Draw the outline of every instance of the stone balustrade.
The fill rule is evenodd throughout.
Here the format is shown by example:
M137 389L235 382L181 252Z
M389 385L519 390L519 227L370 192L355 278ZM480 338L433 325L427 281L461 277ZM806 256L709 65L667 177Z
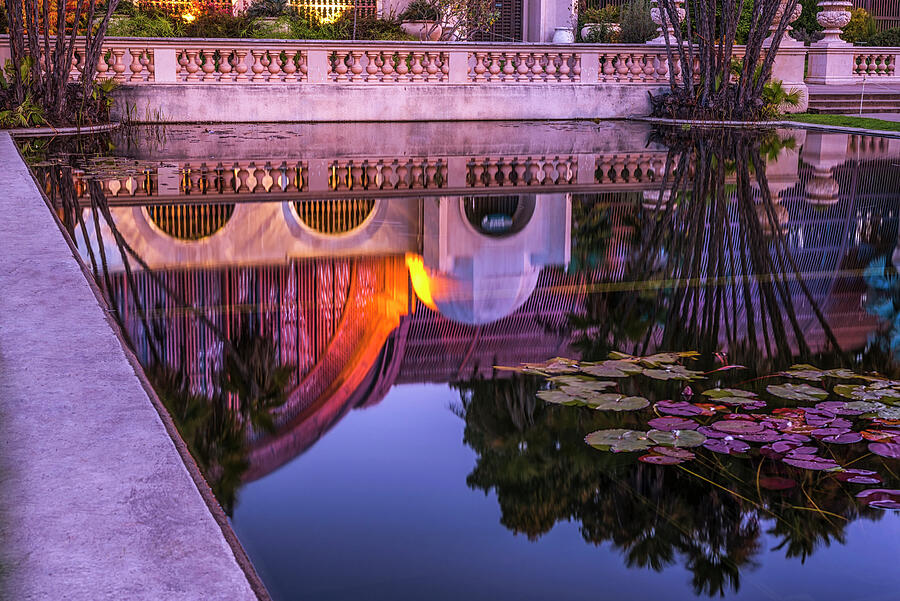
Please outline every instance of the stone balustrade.
M671 68L680 77L681 65L677 61L670 67L665 48L642 44L578 44L386 42L147 38L110 38L106 39L97 68L99 78L116 80L124 84L173 83L266 83L425 84L460 83L484 84L509 83L582 83L667 84ZM83 70L83 53L76 52L71 72L75 80ZM879 71L877 58L872 70ZM0 36L0 46L5 42L5 36Z
M853 76L858 77L896 78L900 76L896 69L897 61L900 56L900 48L855 48L852 66Z

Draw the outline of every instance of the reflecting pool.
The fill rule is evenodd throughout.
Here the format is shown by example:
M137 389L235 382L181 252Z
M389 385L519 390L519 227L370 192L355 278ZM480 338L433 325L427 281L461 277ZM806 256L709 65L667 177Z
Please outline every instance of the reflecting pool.
M131 129L86 141L25 141L22 148L65 229L108 300L122 331L171 414L263 580L275 599L698 599L886 600L900 598L900 407L900 279L900 140L802 130L740 131L673 131L610 122L200 126ZM638 431L641 439L607 439L587 434Z

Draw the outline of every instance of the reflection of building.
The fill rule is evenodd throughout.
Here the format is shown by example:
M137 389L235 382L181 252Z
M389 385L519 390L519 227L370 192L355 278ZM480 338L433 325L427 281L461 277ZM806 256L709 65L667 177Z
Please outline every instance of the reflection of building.
M110 207L117 231L144 265L129 259L130 277L110 227L99 219L99 241L90 209L81 212L88 230L75 236L83 252L108 266L110 292L143 363L159 360L187 375L195 392L207 391L222 363L223 345L246 327L274 342L282 362L296 367L289 401L278 417L279 434L253 441L251 478L267 472L304 450L351 408L377 403L395 382L449 382L493 376L493 365L535 361L570 352L570 315L581 312L589 295L609 285L634 295L629 278L644 283L649 273L634 270L633 220L644 211L642 193L574 196L540 191L489 196L429 196L421 189L417 198L360 198L347 189L343 199L209 204L160 203ZM860 347L875 323L858 308L863 290L850 259L872 238L868 233L896 207L898 175L883 151L862 139L846 139L842 148L859 162L836 161L828 167L837 187L837 202L824 207L809 203L806 194L821 157L809 136L801 152L782 152L771 166L769 186L785 213L785 240L812 297L845 347ZM828 347L809 300L795 278L785 289L795 307L800 330L814 351ZM574 205L597 205L608 214L609 231L594 239L573 225ZM565 273L574 245L606 244L602 261L576 274ZM743 336L747 315L737 315L735 327ZM644 173L637 161L618 173ZM739 228L739 221L731 214L731 228Z

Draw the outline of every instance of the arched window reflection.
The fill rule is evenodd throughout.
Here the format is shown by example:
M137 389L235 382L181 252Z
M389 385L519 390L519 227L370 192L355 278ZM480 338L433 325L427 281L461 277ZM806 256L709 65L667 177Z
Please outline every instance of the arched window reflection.
M234 204L173 204L171 205L150 205L146 207L147 214L156 226L168 235L181 240L198 240L212 235L223 228L231 217L234 211Z

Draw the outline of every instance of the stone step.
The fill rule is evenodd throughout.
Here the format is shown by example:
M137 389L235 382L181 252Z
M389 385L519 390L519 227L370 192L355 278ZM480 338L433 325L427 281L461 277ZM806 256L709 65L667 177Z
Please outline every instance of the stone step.
M832 114L859 114L859 107L852 108L830 107L817 107L809 106L809 113ZM900 108L896 107L872 107L864 106L861 115L881 113L900 113Z

